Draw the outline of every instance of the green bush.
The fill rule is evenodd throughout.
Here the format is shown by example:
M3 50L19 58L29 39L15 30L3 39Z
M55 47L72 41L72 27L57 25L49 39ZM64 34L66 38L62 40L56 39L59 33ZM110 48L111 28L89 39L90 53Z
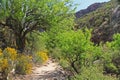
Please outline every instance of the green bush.
M88 66L92 65L93 61L94 61L100 58L102 53L101 47L95 46L94 45L90 40L91 36L91 30L85 29L84 30L80 30L74 31L73 30L62 32L63 33L58 33L57 36L54 37L54 42L50 44L52 44L55 46L52 46L52 50L53 49L51 54L55 55L53 56L59 58L60 62L60 65L61 63L64 68L64 66L66 67L65 63L69 64L67 65L74 73L78 73L80 72L80 68L83 66Z
M86 67L88 68L84 67L83 66L82 70L81 74L74 76L76 77L71 80L118 80L118 79L111 76L103 75L102 68L100 70L100 65L99 68L96 66L89 66L91 67Z
M113 48L115 50L120 50L120 34L115 34L113 37L113 41L111 43L111 48Z
M13 70L14 69L16 64L17 58L17 51L13 48L8 47L3 50L0 49L0 80L8 80L6 79L11 77L8 76L12 69Z
M42 51L34 53L35 57L34 55L34 62L37 63L41 64L46 62L48 59L49 58L46 51Z
M18 55L17 61L15 69L15 73L18 74L22 74L22 75L26 74L30 74L32 71L32 63L31 62L32 56L24 55L20 55L22 54Z
M40 33L39 31L34 31L36 32L31 32L31 33L27 35L27 44L26 48L29 52L27 53L31 54L29 53L34 53L40 51L46 51L46 42L47 34L44 32Z
M119 74L120 72L120 66L119 68L120 64L120 60L119 62L120 58L120 52L119 54L120 50L120 34L115 34L113 37L113 41L112 42L108 42L103 46L103 50L102 48L104 54L103 55L104 66L106 73L110 73Z
M42 53L40 52L47 52L46 45L47 47L46 43L47 37L48 37L46 33L47 32L41 32L41 33L38 31L33 31L35 32L31 32L31 33L27 35L27 40L28 38L27 43L26 50L29 52L25 52L33 56L32 58L35 63L41 64L46 61L42 60L40 53L41 55Z
M105 65L106 71L106 72L110 73L108 72L113 73L118 73L118 70L116 66L111 62L112 63L108 63Z
M51 53L48 54L51 56L51 57L57 59L55 60L60 60L62 57L61 53L62 55L62 50L61 52L60 48L56 47L53 49L51 49Z
M84 77L88 76L88 74L91 76L87 78L89 79L87 80L108 80L110 78L111 78L110 80L117 80L109 76L103 75L103 71L105 73L110 71L110 73L117 73L118 75L120 68L119 69L119 64L118 62L120 58L116 56L119 56L120 42L120 35L118 34L114 36L114 41L106 43L107 44L101 44L98 46L94 45L90 40L91 36L91 30L85 29L83 30L79 30L75 31L73 30L65 31L61 33L57 33L56 36L49 38L52 39L47 41L51 41L46 45L49 46L49 50L52 52L50 54L54 57L59 60L60 64L63 68L68 70L72 72L74 74L72 75L80 74L76 80L84 80L83 77L84 76ZM104 67L101 69L103 70L97 70L98 66L97 68L95 67L92 68L93 65L97 63L100 66ZM85 69L83 68L86 68L87 71L86 72L84 71ZM97 74L94 73L98 73L98 77L97 79ZM90 74L88 72L92 72ZM91 68L88 67L92 66L91 67ZM96 62L99 61L98 63ZM83 74L84 72L84 75ZM95 76L92 76L93 75Z

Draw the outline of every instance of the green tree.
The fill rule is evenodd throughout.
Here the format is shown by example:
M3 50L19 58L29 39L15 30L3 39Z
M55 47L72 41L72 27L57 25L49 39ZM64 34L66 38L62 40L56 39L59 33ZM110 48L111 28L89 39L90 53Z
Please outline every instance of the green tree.
M53 47L56 47L60 49L61 53L60 58L64 60L65 60L66 63L66 60L68 65L67 69L69 67L73 74L75 73L79 74L77 73L80 73L81 67L84 66L88 66L92 65L93 61L94 61L100 58L101 56L101 51L100 47L94 46L94 44L90 41L91 35L91 31L87 29L83 30L79 30L75 31L74 30L66 31L62 33L57 33L59 34L55 37L54 44L55 46ZM57 55L57 52L56 53Z
M69 0L1 0L0 5L0 13L1 17L0 17L2 20L0 24L6 26L7 26L12 30L15 37L17 48L19 51L23 52L26 44L26 35L30 32L41 29L45 30L49 30L50 28L51 27L55 25L53 24L60 23L60 22L70 15L67 14L72 12L71 8L70 10L71 5L71 1Z

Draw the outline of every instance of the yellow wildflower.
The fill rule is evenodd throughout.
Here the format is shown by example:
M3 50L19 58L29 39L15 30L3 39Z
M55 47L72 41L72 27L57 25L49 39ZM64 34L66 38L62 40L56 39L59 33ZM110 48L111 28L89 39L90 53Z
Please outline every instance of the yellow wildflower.
M48 60L48 56L46 52L42 51L40 52L37 53L37 55L44 61L42 62L46 62Z
M32 56L29 56L29 59L32 59Z
M26 73L29 74L32 72L32 64L28 63L26 65Z
M8 68L8 60L6 59L2 59L2 66L1 67L3 71L5 69Z
M32 70L32 63L31 62L32 56L26 55L19 55L19 57L17 59L16 70L18 74L30 74Z
M0 56L2 56L2 53L3 55L1 48L0 50Z
M15 60L17 56L17 51L13 48L8 47L4 50L7 52L7 56L5 56L11 59L11 60Z

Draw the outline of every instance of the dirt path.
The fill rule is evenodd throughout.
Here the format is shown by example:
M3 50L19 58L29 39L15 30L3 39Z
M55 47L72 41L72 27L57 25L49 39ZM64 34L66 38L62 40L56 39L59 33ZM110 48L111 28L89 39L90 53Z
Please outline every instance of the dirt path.
M46 64L45 64L41 66L37 66L33 67L33 69L32 74L28 75L24 75L23 77L23 75L18 77L15 77L17 78L13 80L66 80L65 77L63 69L59 66L59 64L50 59L49 59Z

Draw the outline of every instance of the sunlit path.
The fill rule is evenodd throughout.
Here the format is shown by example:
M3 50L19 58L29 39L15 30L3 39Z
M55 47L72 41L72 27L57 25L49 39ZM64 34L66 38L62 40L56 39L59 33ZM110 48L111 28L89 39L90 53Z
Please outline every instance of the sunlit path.
M65 77L63 69L60 67L58 63L53 61L53 60L50 59L47 61L48 62L41 66L38 65L34 67L33 68L32 74L28 75L20 76L18 78L18 76L13 80L65 80Z

